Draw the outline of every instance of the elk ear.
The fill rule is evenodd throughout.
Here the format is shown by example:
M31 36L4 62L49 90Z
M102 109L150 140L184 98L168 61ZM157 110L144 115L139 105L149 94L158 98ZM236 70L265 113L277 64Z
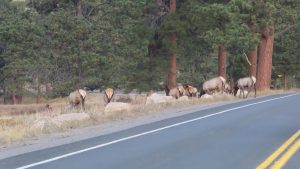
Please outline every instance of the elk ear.
M81 89L78 90L78 91L82 97L83 98L87 97L86 96L86 91L85 91Z
M112 101L115 93L114 94L114 90L113 89L110 99L110 101Z

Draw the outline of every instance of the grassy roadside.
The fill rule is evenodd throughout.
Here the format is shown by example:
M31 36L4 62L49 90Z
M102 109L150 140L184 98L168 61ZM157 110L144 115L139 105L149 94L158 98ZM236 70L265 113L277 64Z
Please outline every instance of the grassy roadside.
M102 101L103 100L102 96L95 94L89 94L87 97L87 104L85 113L89 114L87 119L81 120L77 120L60 123L52 122L52 119L54 119L61 115L75 112L80 113L80 110L71 108L67 106L66 98L50 100L49 102L53 108L51 112L43 108L43 105L15 105L17 106L8 105L9 108L22 112L18 115L0 115L0 144L9 144L46 134L69 131L74 128L78 128L93 125L99 125L109 123L113 121L118 121L126 119L132 119L144 116L161 113L163 110L183 108L195 105L207 105L227 101L239 100L239 98L228 95L220 95L220 96L208 99L202 99L194 98L187 101L176 101L153 105L145 105L146 95L139 95L132 97L131 101L132 108L128 111L104 113L104 105ZM281 90L274 90L266 92L258 92L256 96L264 96L292 92L299 92L299 90L294 89L289 91ZM35 113L29 112L27 114L23 107L29 107L35 110Z

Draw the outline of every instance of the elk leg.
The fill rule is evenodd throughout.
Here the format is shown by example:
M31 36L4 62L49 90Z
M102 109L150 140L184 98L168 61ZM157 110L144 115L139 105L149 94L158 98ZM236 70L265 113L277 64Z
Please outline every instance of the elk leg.
M252 90L252 87L249 87L248 94L247 92L246 98L247 98L249 94Z

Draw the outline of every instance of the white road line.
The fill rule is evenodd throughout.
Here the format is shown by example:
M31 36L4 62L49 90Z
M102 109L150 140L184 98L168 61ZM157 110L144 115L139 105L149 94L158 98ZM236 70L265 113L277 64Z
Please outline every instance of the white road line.
M117 143L135 138L153 133L159 131L171 128L182 125L188 123L196 121L210 117L222 114L230 111L239 109L263 103L272 101L289 97L300 94L298 93L294 94L292 94L285 96L267 100L249 104L242 106L237 107L225 110L215 113L185 121L173 124L174 125L171 125L156 129L152 130L142 133L119 139L109 142L95 146L77 151L59 156L46 160L31 164L17 168L15 169L25 169L36 166L54 161L71 156L85 152L103 147Z

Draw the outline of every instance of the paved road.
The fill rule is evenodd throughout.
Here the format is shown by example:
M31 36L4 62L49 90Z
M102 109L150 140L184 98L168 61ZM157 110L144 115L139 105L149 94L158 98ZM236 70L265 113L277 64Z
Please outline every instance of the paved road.
M137 127L127 130L82 141L8 158L0 161L0 169L18 168L67 169L203 169L247 169L277 167L275 161L283 161L283 168L288 169L295 169L300 168L300 151L297 145L300 141L300 93L291 95L278 95L255 99L221 106L199 111L182 116L161 121Z

